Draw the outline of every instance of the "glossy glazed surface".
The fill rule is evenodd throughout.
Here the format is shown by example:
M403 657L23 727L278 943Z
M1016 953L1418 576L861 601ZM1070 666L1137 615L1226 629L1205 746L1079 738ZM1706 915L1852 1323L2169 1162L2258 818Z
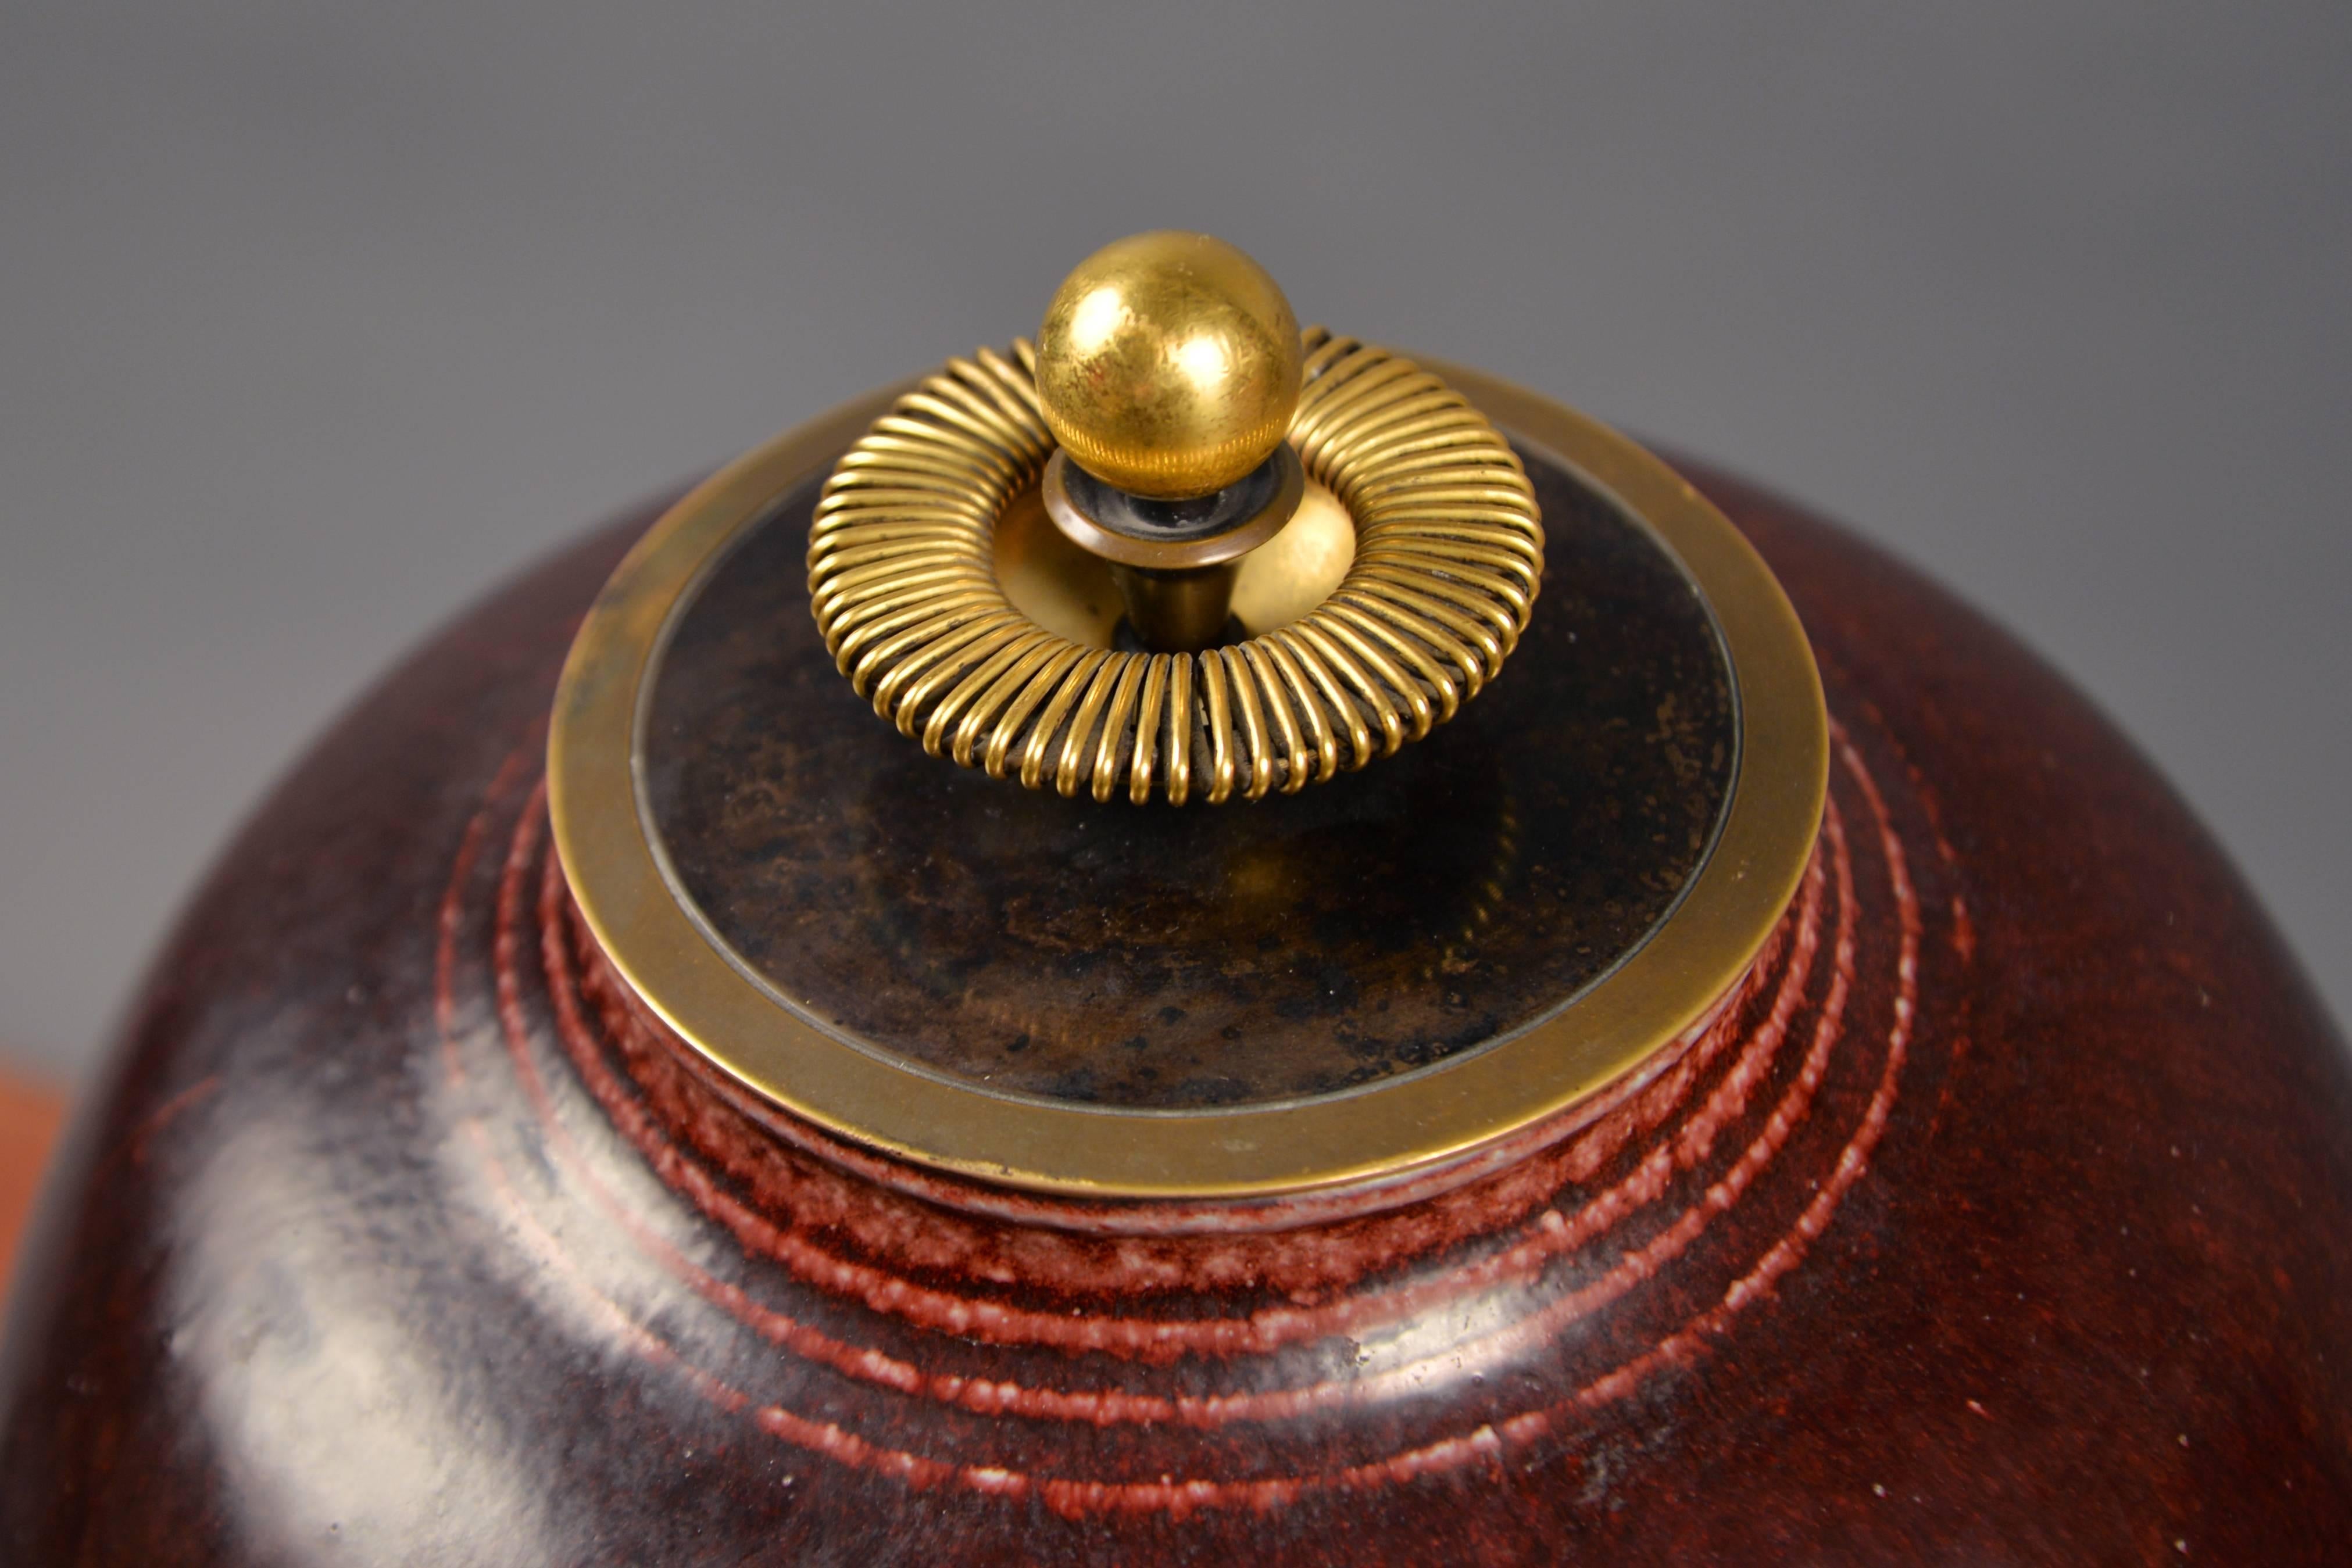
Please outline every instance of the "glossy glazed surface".
M2341 1048L2241 886L2169 794L2098 718L1998 632L1871 550L1748 489L1706 486L1771 559L1813 632L1836 727L1830 821L1797 906L1734 1004L1599 1119L1455 1191L1336 1223L1306 1209L1178 1233L1145 1207L1075 1234L1013 1199L992 1218L863 1182L817 1138L784 1139L701 1082L604 977L548 858L538 776L542 716L570 630L632 530L604 534L488 603L367 698L265 808L193 909L131 1027L121 1084L87 1119L11 1322L0 1390L0 1553L12 1563L1444 1561L2331 1562L2352 1531L2352 1090Z

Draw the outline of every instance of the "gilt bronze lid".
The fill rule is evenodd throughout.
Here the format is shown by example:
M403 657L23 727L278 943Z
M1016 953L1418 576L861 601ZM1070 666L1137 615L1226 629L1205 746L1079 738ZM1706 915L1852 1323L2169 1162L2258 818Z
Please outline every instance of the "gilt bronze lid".
M1666 1054L1745 972L1797 887L1821 817L1826 723L1807 641L1777 583L1727 520L1654 456L1585 417L1487 378L1307 330L1304 396L1276 453L1225 452L1211 497L1106 495L1129 470L1070 448L1057 494L1036 357L1023 346L951 364L978 414L942 379L868 399L746 455L674 506L624 562L578 635L555 709L549 775L556 841L579 908L615 968L695 1051L747 1090L827 1131L922 1164L1029 1189L1100 1197L1249 1197L1384 1181L1443 1166L1587 1103ZM1173 573L1223 571L1203 611L1194 579L1141 582L1055 507L1102 527L1260 532L1244 559L1180 562ZM1332 367L1379 379L1342 400Z

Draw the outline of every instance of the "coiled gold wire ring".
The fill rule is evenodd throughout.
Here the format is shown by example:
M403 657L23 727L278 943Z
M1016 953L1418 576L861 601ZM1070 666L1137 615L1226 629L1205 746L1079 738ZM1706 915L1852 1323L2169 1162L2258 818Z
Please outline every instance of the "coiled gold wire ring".
M1391 351L1308 328L1304 387L1286 437L1310 476L1335 495L1355 528L1355 557L1328 598L1297 620L1202 653L1145 653L1089 646L1040 625L1010 601L996 577L993 536L1011 502L1036 482L1054 444L1038 407L1031 344L952 361L898 401L835 465L814 513L807 558L813 613L838 667L879 714L935 755L1072 797L1085 785L1096 800L1254 800L1329 779L1424 737L1498 674L1526 625L1539 587L1544 541L1538 509L1520 461L1495 428L1442 380Z

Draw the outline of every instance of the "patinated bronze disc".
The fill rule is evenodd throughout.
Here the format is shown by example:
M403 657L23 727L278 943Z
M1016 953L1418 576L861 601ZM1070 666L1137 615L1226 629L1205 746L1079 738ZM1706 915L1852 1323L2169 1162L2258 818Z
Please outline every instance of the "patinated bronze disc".
M709 935L787 1006L877 1056L997 1092L1116 1106L1185 1110L1332 1093L1441 1061L1515 1033L1555 1010L1634 950L1673 909L1716 834L1738 752L1731 682L1708 611L1673 556L1625 510L1538 454L1528 463L1554 542L1540 606L1509 667L1431 740L1319 789L1227 810L1069 800L942 766L879 722L840 678L806 612L800 565L816 486L802 485L718 564L682 610L654 675L641 742L648 814L681 892Z

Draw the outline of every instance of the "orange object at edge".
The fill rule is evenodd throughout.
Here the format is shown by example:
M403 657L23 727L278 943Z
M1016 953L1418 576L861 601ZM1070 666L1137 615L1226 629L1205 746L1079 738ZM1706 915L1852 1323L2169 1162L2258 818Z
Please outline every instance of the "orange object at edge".
M0 1285L5 1285L29 1213L63 1121L67 1100L56 1090L0 1071Z

